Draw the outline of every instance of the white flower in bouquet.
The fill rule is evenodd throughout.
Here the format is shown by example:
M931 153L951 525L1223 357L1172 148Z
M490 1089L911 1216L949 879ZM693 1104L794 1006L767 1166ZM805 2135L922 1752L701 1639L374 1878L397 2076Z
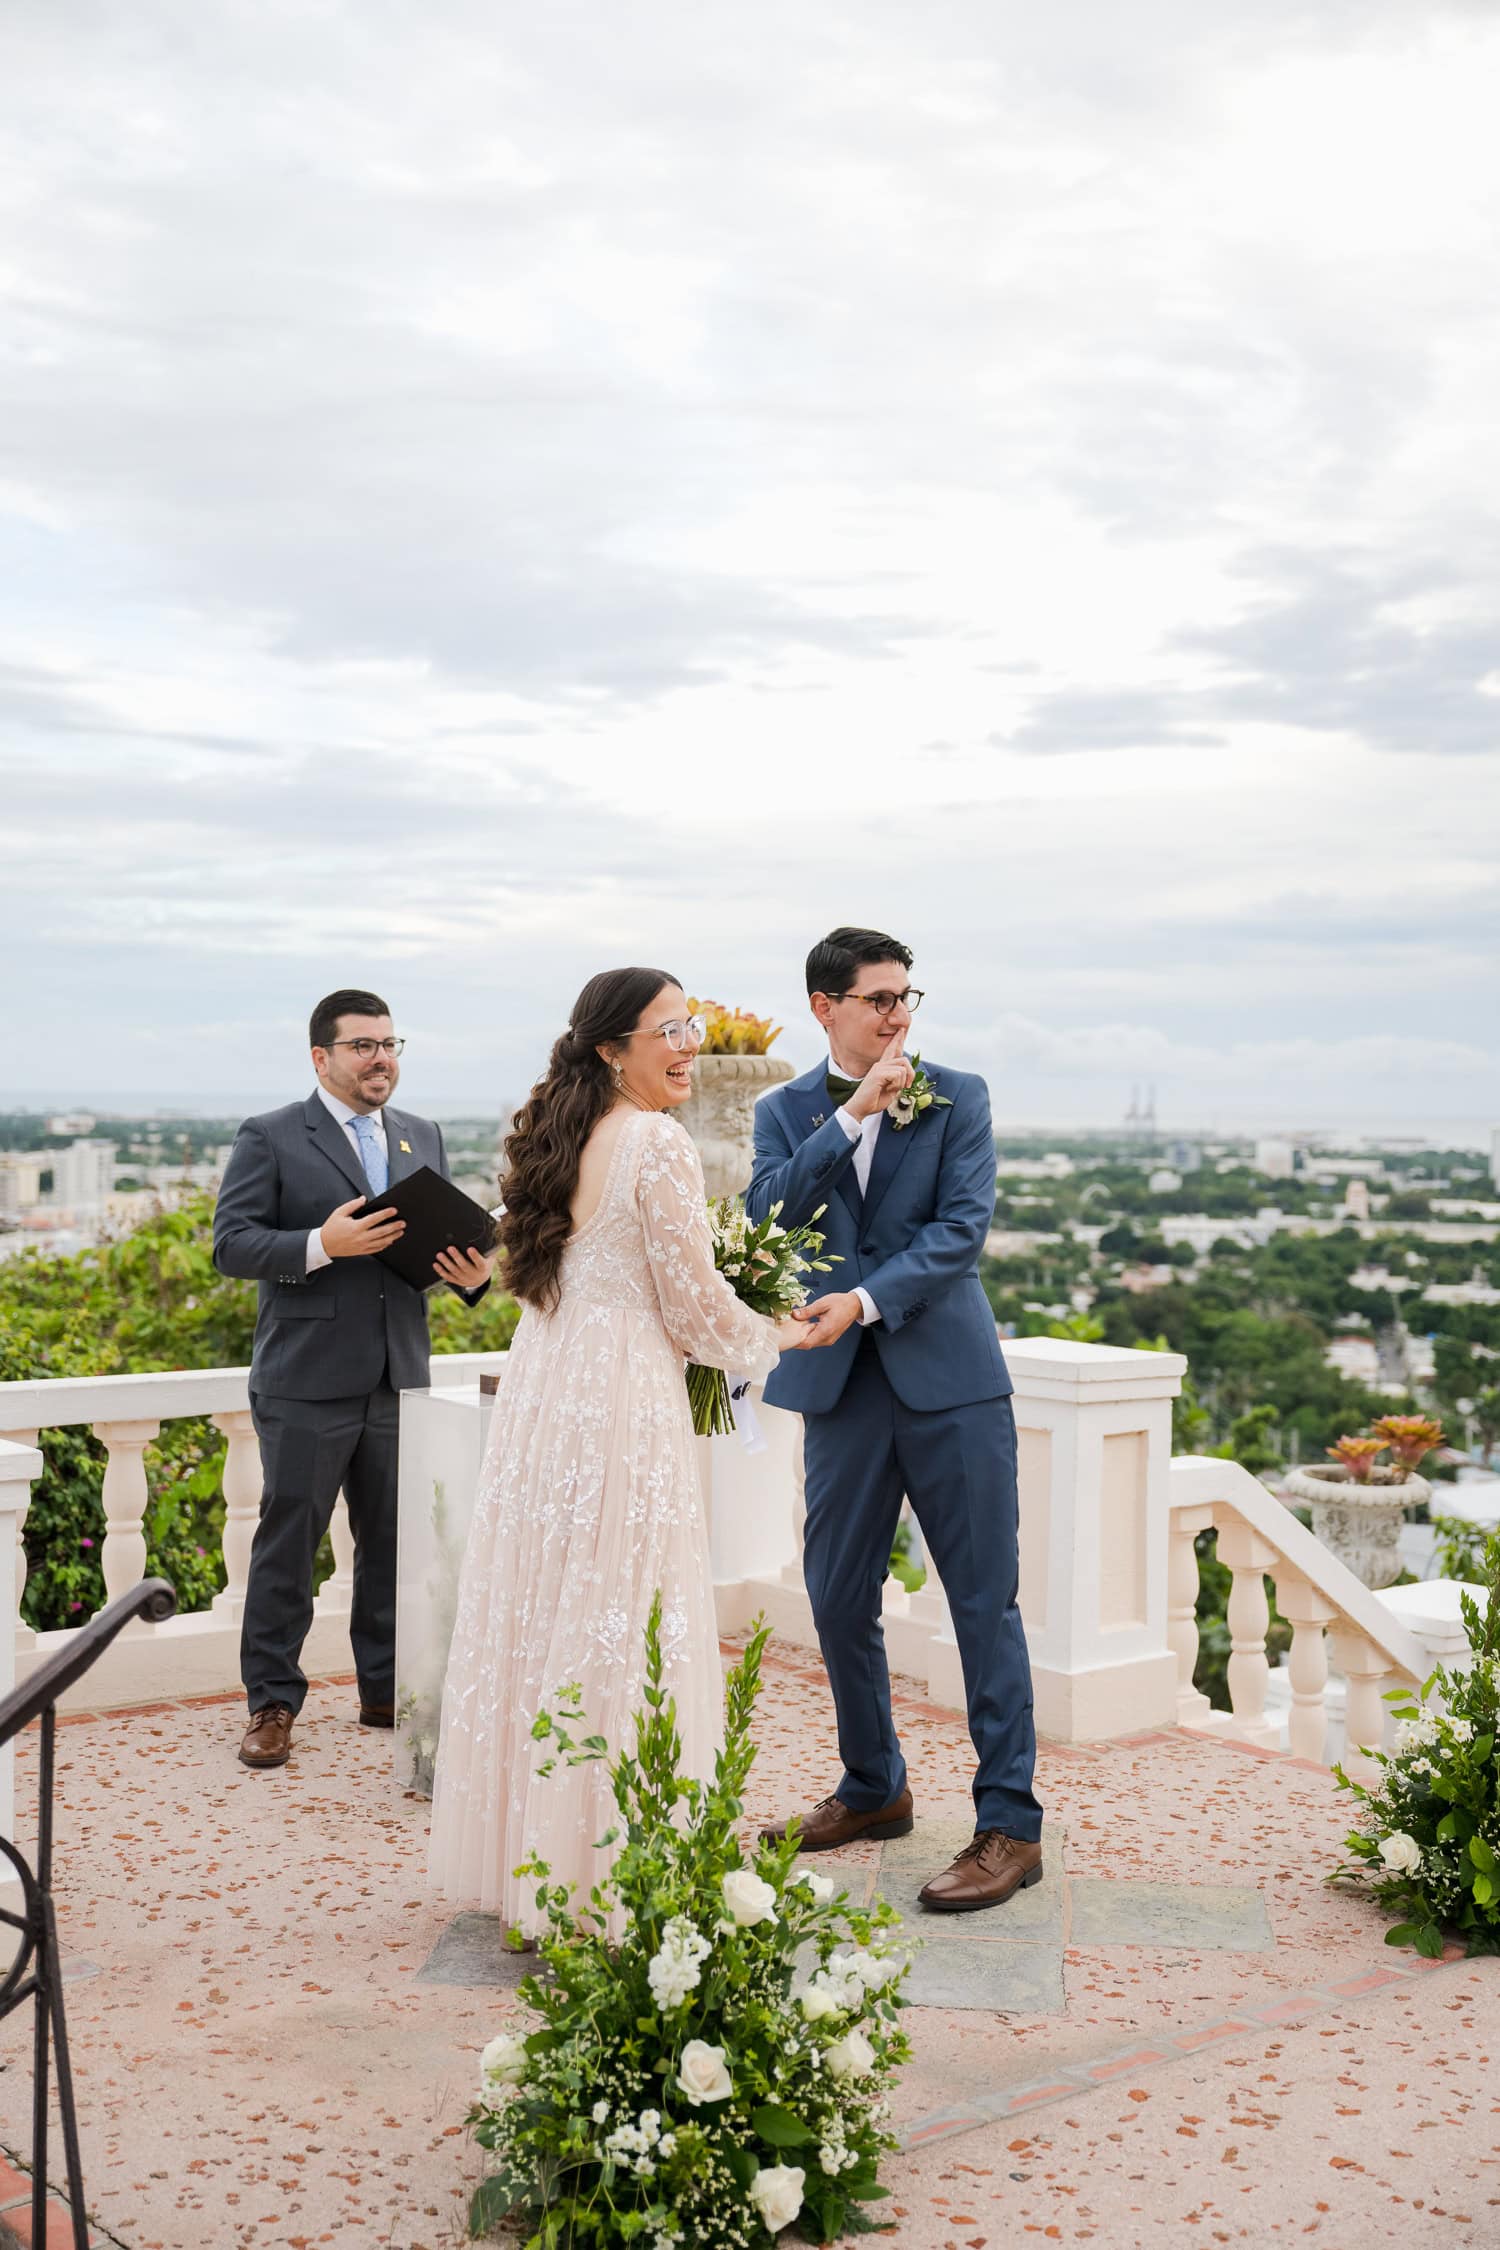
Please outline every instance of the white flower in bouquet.
M827 1905L835 1894L835 1885L833 1880L810 1869L804 1869L797 1879L810 1892L815 1904L820 1906Z
M875 2065L876 2057L874 2048L862 2032L855 2026L826 2051L825 2060L828 2069L835 2079L842 2080L867 2076Z
M762 1922L776 1919L776 1893L773 1886L746 1868L727 1872L722 1881L722 1892L726 1908L735 1925L742 1928L752 1927Z
M1394 1748L1398 1756L1408 1751L1435 1745L1439 1738L1437 1714L1424 1712L1420 1717L1404 1721L1398 1726Z
M1399 1874L1413 1874L1420 1868L1422 1860L1421 1848L1412 1836L1404 1832L1395 1832L1382 1839L1379 1848L1381 1858L1387 1868Z
M701 1981L700 1963L711 1951L711 1944L686 1917L674 1917L664 1927L660 1949L648 1965L648 1980L653 1997L664 2012L679 2008Z
M691 2040L683 2047L676 2083L691 2104L696 2107L706 2102L717 2102L727 2099L733 2091L732 2081L726 2065L724 2048L699 2040Z
M801 2211L806 2173L803 2168L778 2165L759 2170L750 2186L750 2197L766 2228L774 2235L793 2222Z
M527 2064L526 2042L523 2036L506 2032L497 2035L485 2046L480 2059L480 2078L482 2095L504 2086L520 2084L526 2076Z
M809 2022L818 2022L844 2012L838 1998L822 1983L815 1981L801 1995L801 2009Z
M900 1964L893 1956L875 1954L862 1949L848 1957L851 1974L858 1977L867 1991L875 1993L884 1989L899 1975Z

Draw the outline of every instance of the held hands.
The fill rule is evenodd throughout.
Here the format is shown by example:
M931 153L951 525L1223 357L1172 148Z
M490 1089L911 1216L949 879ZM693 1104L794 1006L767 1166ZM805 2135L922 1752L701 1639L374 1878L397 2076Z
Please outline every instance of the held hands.
M391 1247L405 1232L405 1223L391 1211L372 1210L357 1218L352 1215L362 1211L368 1198L356 1197L335 1210L323 1224L320 1233L323 1246L330 1258L370 1256Z
M863 1309L859 1295L853 1291L829 1294L793 1311L790 1318L793 1323L802 1324L802 1348L809 1349L830 1345L838 1341L850 1326L860 1321Z
M892 1035L881 1056L872 1066L845 1105L848 1114L858 1120L880 1111L888 1111L894 1102L913 1082L914 1071L901 1050L906 1031L899 1030Z

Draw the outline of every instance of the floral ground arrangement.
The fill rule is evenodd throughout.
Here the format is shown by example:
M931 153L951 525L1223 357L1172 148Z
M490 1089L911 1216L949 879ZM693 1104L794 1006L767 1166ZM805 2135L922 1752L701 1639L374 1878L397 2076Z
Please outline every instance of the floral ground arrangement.
M1472 1953L1500 1953L1500 1779L1497 1775L1496 1743L1500 1725L1500 1536L1491 1536L1481 1564L1488 1592L1485 1610L1468 1594L1462 1604L1473 1660L1467 1672L1438 1669L1424 1685L1418 1701L1400 1689L1389 1695L1400 1727L1391 1754L1378 1753L1380 1780L1367 1788L1335 1768L1336 1779L1362 1802L1360 1826L1346 1839L1351 1858L1330 1880L1365 1882L1383 1906L1400 1918L1387 1933L1387 1944L1412 1946L1432 1959L1442 1953L1445 1929L1453 1931Z
M796 1837L745 1858L735 1833L754 1750L749 1733L767 1630L759 1626L726 1684L726 1739L710 1786L682 1777L674 1702L663 1694L658 1599L648 1628L645 1706L635 1719L635 1751L618 1753L609 1768L620 1822L603 1841L622 1845L610 1874L582 1904L530 1862L550 1929L538 1948L546 1967L519 1986L538 2028L497 2036L481 2056L481 2096L469 2122L496 2165L472 2199L471 2236L522 2221L528 2250L634 2244L641 2250L763 2244L789 2228L818 2243L878 2226L863 2207L881 2198L878 2159L896 2144L887 2127L889 2085L910 2050L899 2023L905 1965L888 1946L894 1910L857 1911L827 1877L796 1869ZM567 1694L532 1730L568 1763L609 1755L600 1737L576 1737L577 1696ZM608 1942L604 1920L616 1906L628 1919L621 1943Z

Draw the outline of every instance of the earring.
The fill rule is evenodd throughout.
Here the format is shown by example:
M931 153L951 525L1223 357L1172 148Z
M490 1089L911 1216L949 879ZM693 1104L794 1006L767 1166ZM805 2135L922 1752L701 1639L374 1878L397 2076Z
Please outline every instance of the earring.
M616 1092L622 1091L624 1087L624 1076L623 1065L617 1061L610 1066L614 1087Z

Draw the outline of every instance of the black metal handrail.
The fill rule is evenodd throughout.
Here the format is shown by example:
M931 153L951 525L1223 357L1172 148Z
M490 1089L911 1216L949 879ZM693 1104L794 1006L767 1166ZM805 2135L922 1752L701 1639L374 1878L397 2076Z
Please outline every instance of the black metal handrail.
M87 2225L62 1990L62 1975L51 1886L53 1787L57 1701L91 1666L123 1629L138 1617L157 1624L176 1611L176 1593L166 1580L147 1579L110 1604L73 1635L67 1647L38 1667L28 1680L0 1700L0 1749L35 1718L41 1721L38 1790L38 1835L34 1873L10 1839L0 1836L0 1853L17 1873L25 1907L20 1915L0 1906L0 1921L21 1933L18 1950L0 1986L0 2019L31 1998L35 2000L31 2234L36 2244L51 2240L46 2228L49 2052L55 2063L75 2250L87 2250Z

